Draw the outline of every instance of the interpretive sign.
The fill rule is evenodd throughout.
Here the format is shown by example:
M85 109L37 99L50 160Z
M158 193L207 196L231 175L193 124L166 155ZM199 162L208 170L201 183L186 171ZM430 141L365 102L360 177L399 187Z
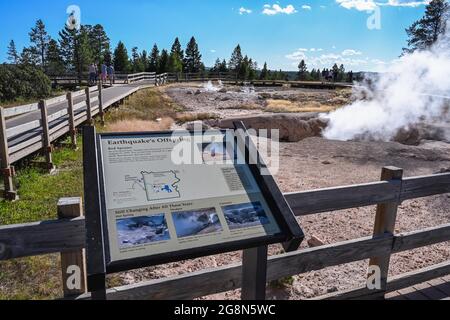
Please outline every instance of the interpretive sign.
M286 212L273 194L281 194L275 185L268 186L261 177L256 165L250 165L246 156L248 145L240 143L233 131L216 131L195 133L186 131L122 134L118 133L96 134L94 128L86 129L84 136L86 166L91 167L86 161L97 161L96 172L85 172L86 193L91 193L90 183L98 185L99 212L86 212L88 240L95 247L92 239L102 243L106 273L114 272L174 261L288 241L303 235L298 225L291 227L285 216L293 217L292 212Z

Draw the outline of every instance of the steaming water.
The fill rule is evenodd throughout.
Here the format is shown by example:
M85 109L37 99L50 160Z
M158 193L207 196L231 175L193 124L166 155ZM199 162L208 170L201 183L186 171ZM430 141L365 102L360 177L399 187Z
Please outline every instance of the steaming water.
M394 64L388 73L383 74L369 86L367 82L355 88L356 94L363 94L369 99L356 101L352 104L328 114L321 115L330 122L323 135L328 139L343 140L349 140L361 137L367 137L372 139L389 141L403 128L407 128L422 121L430 123L450 123L448 107L450 102L450 22L446 32L431 50L412 53L401 58Z
M203 85L205 91L208 92L218 92L221 88L222 90L223 85L221 81L218 82L218 86L216 86L211 82L213 81L209 81Z

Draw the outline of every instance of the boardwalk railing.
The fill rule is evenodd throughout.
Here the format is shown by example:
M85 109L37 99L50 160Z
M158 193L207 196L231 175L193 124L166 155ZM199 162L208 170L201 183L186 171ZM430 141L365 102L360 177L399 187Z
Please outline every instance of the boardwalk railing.
M102 85L94 86L75 92L70 92L66 95L27 105L10 108L0 108L0 151L1 171L4 181L4 199L15 200L17 196L13 183L14 169L13 164L18 161L38 151L43 151L46 157L45 167L50 170L54 168L51 157L53 142L64 135L70 134L72 146L76 148L76 128L84 122L91 122L94 116L99 115L102 123L104 119L104 112L111 106L119 103L124 99L142 88L149 86L166 84L167 74L158 75L147 73L132 75L127 75L130 83L142 83L142 86L127 87L118 94L106 100L103 93L104 89Z
M372 290L365 287L321 297L325 299L341 299L382 298L387 293L450 274L450 261L388 279L389 258L393 254L443 242L450 241L450 224L401 234L394 234L397 208L405 200L441 194L450 193L450 173L402 179L402 170L388 167L383 169L382 181L364 184L285 194L285 197L297 216L309 215L321 212L329 212L356 207L377 205L374 235L368 237L276 255L269 258L267 282L312 271L362 260L370 259L370 266L379 266L381 274L381 288ZM72 273L65 266L76 265L84 271L85 226L80 199L61 199L59 206L59 220L0 227L0 260L5 260L37 255L61 252L64 277ZM148 281L134 285L108 289L108 299L191 299L241 288L242 265L237 263L230 265L162 279ZM78 290L69 290L64 282L65 297L80 299L88 299L90 295L84 294L85 286Z
M230 72L218 72L220 73L212 72L205 72L201 73L168 73L168 82L194 82L217 81L221 80L224 84L243 85L251 85L256 86L283 87L301 88L324 89L328 89L347 88L353 85L349 83L342 83L322 81L299 81L277 80L261 80L257 79L251 80L245 80L239 79L236 73Z

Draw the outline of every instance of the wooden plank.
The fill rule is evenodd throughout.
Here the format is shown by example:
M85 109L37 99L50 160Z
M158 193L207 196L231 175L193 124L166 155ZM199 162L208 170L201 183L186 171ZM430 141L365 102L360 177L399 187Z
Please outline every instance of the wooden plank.
M378 205L375 220L374 229L373 233L374 237L387 234L394 235L395 227L399 202L399 198ZM380 271L381 288L376 288L386 292L386 290L392 246L388 248L388 254L372 257L369 262L369 268L378 267ZM381 180L386 181L396 181L401 185L403 174L403 170L395 167L385 167L382 169Z
M77 149L77 144L76 127L74 115L74 110L73 93L69 92L67 95L68 105L68 109L67 109L69 117L69 130L72 148L75 150Z
M87 117L87 121L89 125L93 125L92 110L91 100L90 93L90 88L86 88L85 91L86 91L85 96L86 94L86 107Z
M428 283L443 293L448 297L450 297L450 283L445 281L441 278L436 278L438 279L435 279L428 281Z
M443 174L439 174L428 176L405 179L403 183L403 187L401 195L401 201L417 198L430 196L439 194L450 193L450 173L445 173Z
M43 99L39 102L39 106L41 113L41 119L42 131L43 145L45 156L47 169L51 172L55 169L52 159L52 147L51 143L49 126L48 117L48 112L46 103Z
M48 121L51 122L52 122L59 119L60 118L65 116L69 114L68 113L67 109L64 109L57 112L50 115L49 114Z
M14 225L0 226L0 247L5 248L0 253L0 260L5 260L38 255L62 252L83 248L85 245L85 225L84 218L78 218L70 220L59 220L43 222L30 223L18 225Z
M64 297L76 296L85 293L87 288L86 281L86 259L84 249L79 249L61 253L61 268ZM59 200L58 205L58 215L59 219L72 219L83 216L82 209L82 203L81 198L64 198Z
M262 247L247 249L243 251L242 266L242 287L241 296L242 300L266 300L267 261L268 251L268 246L262 246Z
M141 283L112 289L108 291L108 300L136 299L141 300L150 299L154 300L183 299L187 300L240 288L241 284L242 264L233 264L227 266L205 270L189 274L163 279L154 280ZM373 255L381 254L385 251L388 244L392 242L392 237L386 237L374 239L370 237L326 246L277 255L269 258L268 263L267 281L273 281L284 277L291 276L314 270L318 270L327 267L366 259ZM83 296L79 299L88 299L90 296Z
M399 290L399 293L407 300L428 300L428 298L424 295L412 287L408 287L410 288L407 288Z
M14 201L18 199L18 198L13 179L14 171L11 165L12 161L10 156L10 152L8 144L6 125L6 121L5 117L4 108L0 107L0 167L3 180L4 187L3 194L3 198L7 200Z
M43 148L43 143L41 139L40 141L29 146L13 154L10 154L11 163L13 163L22 159L29 155L33 154L34 153Z
M21 106L13 107L5 109L5 118L9 118L12 117L31 112L39 110L38 109L38 103L32 103L34 104L30 104Z
M40 133L37 133L37 135L21 143L15 145L9 148L9 152L11 156L12 155L17 152L30 146L38 142L42 141L42 138Z
M41 126L41 120L36 120L21 125L10 128L6 130L7 136L9 138L16 136L35 129Z
M405 288L437 278L450 274L450 260L442 263L425 268L397 276L392 277L388 282L387 287L387 291L393 291Z
M384 181L378 182L331 188L321 189L309 191L285 194L286 199L294 212L298 216L307 215L317 213L333 211L357 207L369 206L391 201L398 198L401 188L401 184L396 181Z
M414 249L443 242L450 241L450 224L446 224L441 226L428 228L426 229L400 234L394 237L393 253L397 253Z
M413 288L415 289L428 298L428 299L433 300L440 300L446 297L446 295L429 284L427 283L420 283L422 284L414 285Z
M49 107L49 105L56 104L66 101L67 98L66 95L64 95L62 96L57 97L50 99L46 100L46 103Z

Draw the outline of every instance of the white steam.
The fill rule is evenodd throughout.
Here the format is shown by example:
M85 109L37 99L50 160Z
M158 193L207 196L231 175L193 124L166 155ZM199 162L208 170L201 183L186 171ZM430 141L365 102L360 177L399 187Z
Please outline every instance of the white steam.
M447 108L450 100L450 32L448 30L431 50L412 53L401 58L385 73L371 83L366 81L362 86L356 89L356 93L363 94L366 99L357 101L352 104L321 117L328 119L329 124L323 135L328 139L345 140L367 137L372 139L388 141L394 137L400 129L407 129L412 125L422 121L429 122L446 122L450 121Z

